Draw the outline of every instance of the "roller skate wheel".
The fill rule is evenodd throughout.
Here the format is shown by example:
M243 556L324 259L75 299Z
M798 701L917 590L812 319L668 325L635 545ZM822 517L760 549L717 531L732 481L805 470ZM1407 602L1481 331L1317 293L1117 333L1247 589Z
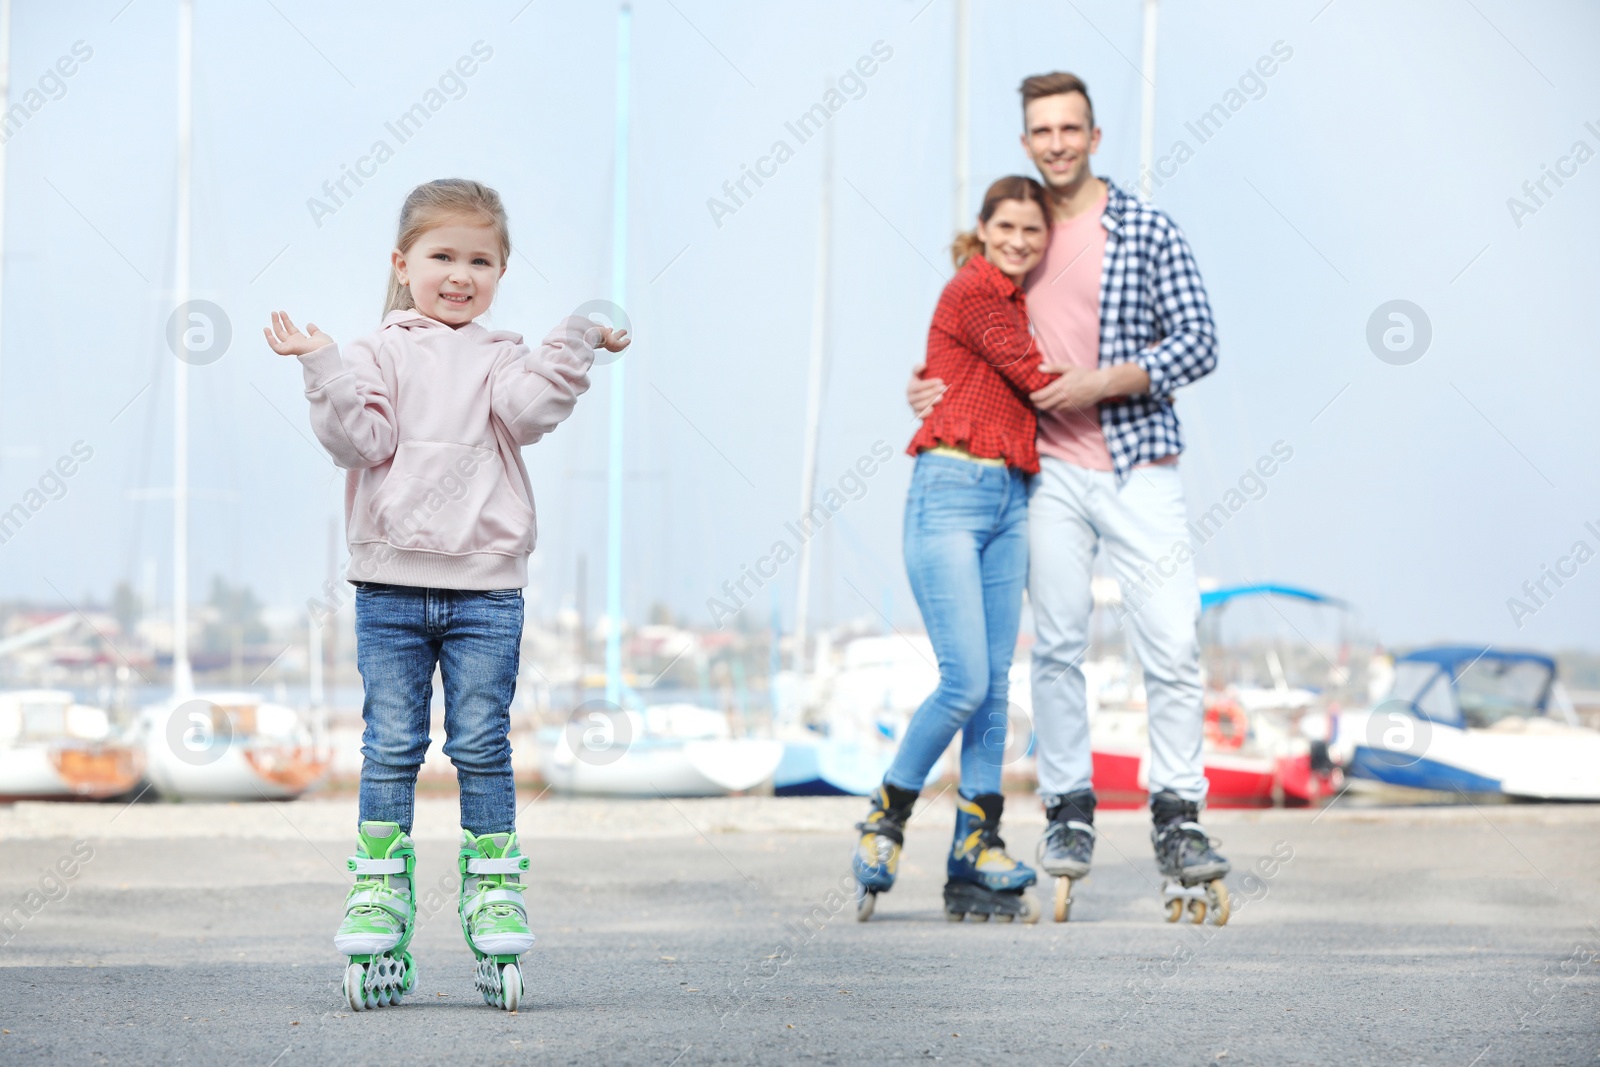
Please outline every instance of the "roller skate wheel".
M1207 912L1207 907L1206 902L1199 900L1189 900L1188 910L1191 923L1198 925L1204 922Z
M501 1006L507 1011L513 1013L517 1012L522 991L522 981L519 968L516 964L505 964L500 973L501 983Z
M858 885L856 903L856 917L858 922L867 922L874 914L877 894Z
M1165 905L1166 915L1166 921L1170 923L1174 923L1178 922L1182 915L1184 907L1184 902L1182 898L1178 898L1167 901Z
M1030 892L1026 892L1021 895L1021 906L1020 917L1022 922L1026 924L1036 924L1041 916L1042 910L1034 894Z
M1068 922L1072 900L1071 895L1072 882L1070 878L1064 877L1057 877L1054 889L1054 921L1059 922Z
M362 965L355 963L350 963L347 968L344 978L344 992L348 1003L352 1011L358 1012L365 1009L365 999L364 984L365 972Z
M1213 923L1218 926L1225 926L1231 914L1231 902L1226 887L1220 879L1207 883L1207 897L1211 905Z
M961 911L947 910L946 915L947 921L959 923L965 919L966 913Z
M972 914L972 920L976 922L988 922L990 919L990 914L986 912L976 912Z

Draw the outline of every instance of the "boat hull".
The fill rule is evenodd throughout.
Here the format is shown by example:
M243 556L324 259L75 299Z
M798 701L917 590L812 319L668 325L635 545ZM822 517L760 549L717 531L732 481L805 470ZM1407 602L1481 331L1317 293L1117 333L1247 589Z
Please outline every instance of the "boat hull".
M1508 735L1489 730L1461 730L1435 725L1423 752L1399 752L1363 744L1354 746L1348 769L1350 776L1404 788L1448 793L1497 794L1523 799L1559 801L1600 801L1600 733L1576 730L1542 736Z
M636 741L616 759L601 763L579 759L560 740L547 746L541 758L541 774L554 791L567 794L622 797L711 797L755 790L770 782L783 756L783 744L763 739L710 739L683 741Z
M1230 756L1209 752L1205 756L1204 773L1208 782L1208 804L1215 806L1265 806L1273 803L1279 770L1273 760L1248 756ZM1101 749L1092 750L1092 784L1099 802L1106 806L1140 806L1148 799L1148 750L1140 753Z
M101 800L128 794L137 787L145 767L143 753L136 746L117 744L54 744L43 743L0 749L0 801L59 799Z

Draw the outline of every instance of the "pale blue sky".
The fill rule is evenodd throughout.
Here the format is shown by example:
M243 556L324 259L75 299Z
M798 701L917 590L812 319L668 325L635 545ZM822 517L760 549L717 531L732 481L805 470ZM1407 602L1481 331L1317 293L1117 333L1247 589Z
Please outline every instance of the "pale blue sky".
M1220 371L1179 395L1190 449L1181 465L1192 512L1203 511L1279 440L1295 455L1200 554L1204 575L1302 583L1350 598L1384 640L1483 639L1553 647L1599 645L1600 560L1586 564L1518 631L1505 601L1581 539L1600 550L1594 395L1600 382L1589 312L1599 275L1600 161L1589 161L1518 227L1505 202L1582 140L1600 151L1600 9L1580 3L1164 2L1158 68L1158 155L1183 138L1195 153L1155 194L1189 235L1212 295L1222 341ZM900 395L946 273L952 222L952 2L756 4L639 0L635 10L629 300L638 342L628 355L627 605L635 619L656 599L707 623L706 599L768 548L796 512L822 144L812 140L719 229L705 202L771 146L836 76L881 42L893 53L835 118L833 326L819 481L831 483L881 438L897 456L837 518L819 558L815 612L842 621L890 603L898 625L917 625L898 550L911 426ZM281 306L346 340L376 325L398 203L415 182L448 175L480 177L504 193L517 250L492 322L536 337L576 304L609 294L615 5L602 3L389 4L382 19L298 0L197 1L194 290L231 315L234 345L219 363L192 372L193 479L193 586L226 572L282 606L315 594L342 488L311 440L298 369L256 340L270 309ZM8 141L3 349L0 363L0 508L11 505L79 438L95 455L0 552L0 597L103 594L153 556L168 590L168 506L128 499L130 489L170 482L171 357L162 340L172 276L176 2L108 0L74 5L15 4L11 98L14 103L81 40L94 54ZM1017 84L1025 74L1067 68L1087 79L1105 136L1096 171L1129 184L1137 165L1141 6L1130 0L972 5L972 204L992 177L1028 169L1018 145ZM526 453L541 517L533 609L545 613L568 595L577 552L589 553L591 617L601 609L608 371L602 369L570 423ZM319 228L306 205L479 40L494 50L465 88ZM1382 363L1365 343L1369 315L1393 298L1420 304L1432 323L1432 347L1412 365ZM1279 41L1293 56L1203 145L1186 128ZM792 619L793 567L772 582Z

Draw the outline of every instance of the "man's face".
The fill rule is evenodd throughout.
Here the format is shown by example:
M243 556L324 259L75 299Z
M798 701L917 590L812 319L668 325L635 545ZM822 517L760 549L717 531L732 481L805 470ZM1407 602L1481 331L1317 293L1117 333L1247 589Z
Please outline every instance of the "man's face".
M1054 192L1075 187L1090 177L1089 157L1097 151L1101 132L1098 128L1091 128L1088 101L1082 93L1073 92L1042 97L1029 103L1025 111L1025 128L1021 143L1039 171L1043 183Z

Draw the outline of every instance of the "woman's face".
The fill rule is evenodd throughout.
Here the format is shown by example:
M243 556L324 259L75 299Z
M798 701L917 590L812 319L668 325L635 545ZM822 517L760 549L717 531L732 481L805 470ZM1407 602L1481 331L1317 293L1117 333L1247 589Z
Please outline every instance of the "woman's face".
M976 233L984 245L985 256L994 266L1020 284L1024 276L1041 261L1050 234L1042 209L1032 200L1007 200L1000 202L988 222L979 221Z

